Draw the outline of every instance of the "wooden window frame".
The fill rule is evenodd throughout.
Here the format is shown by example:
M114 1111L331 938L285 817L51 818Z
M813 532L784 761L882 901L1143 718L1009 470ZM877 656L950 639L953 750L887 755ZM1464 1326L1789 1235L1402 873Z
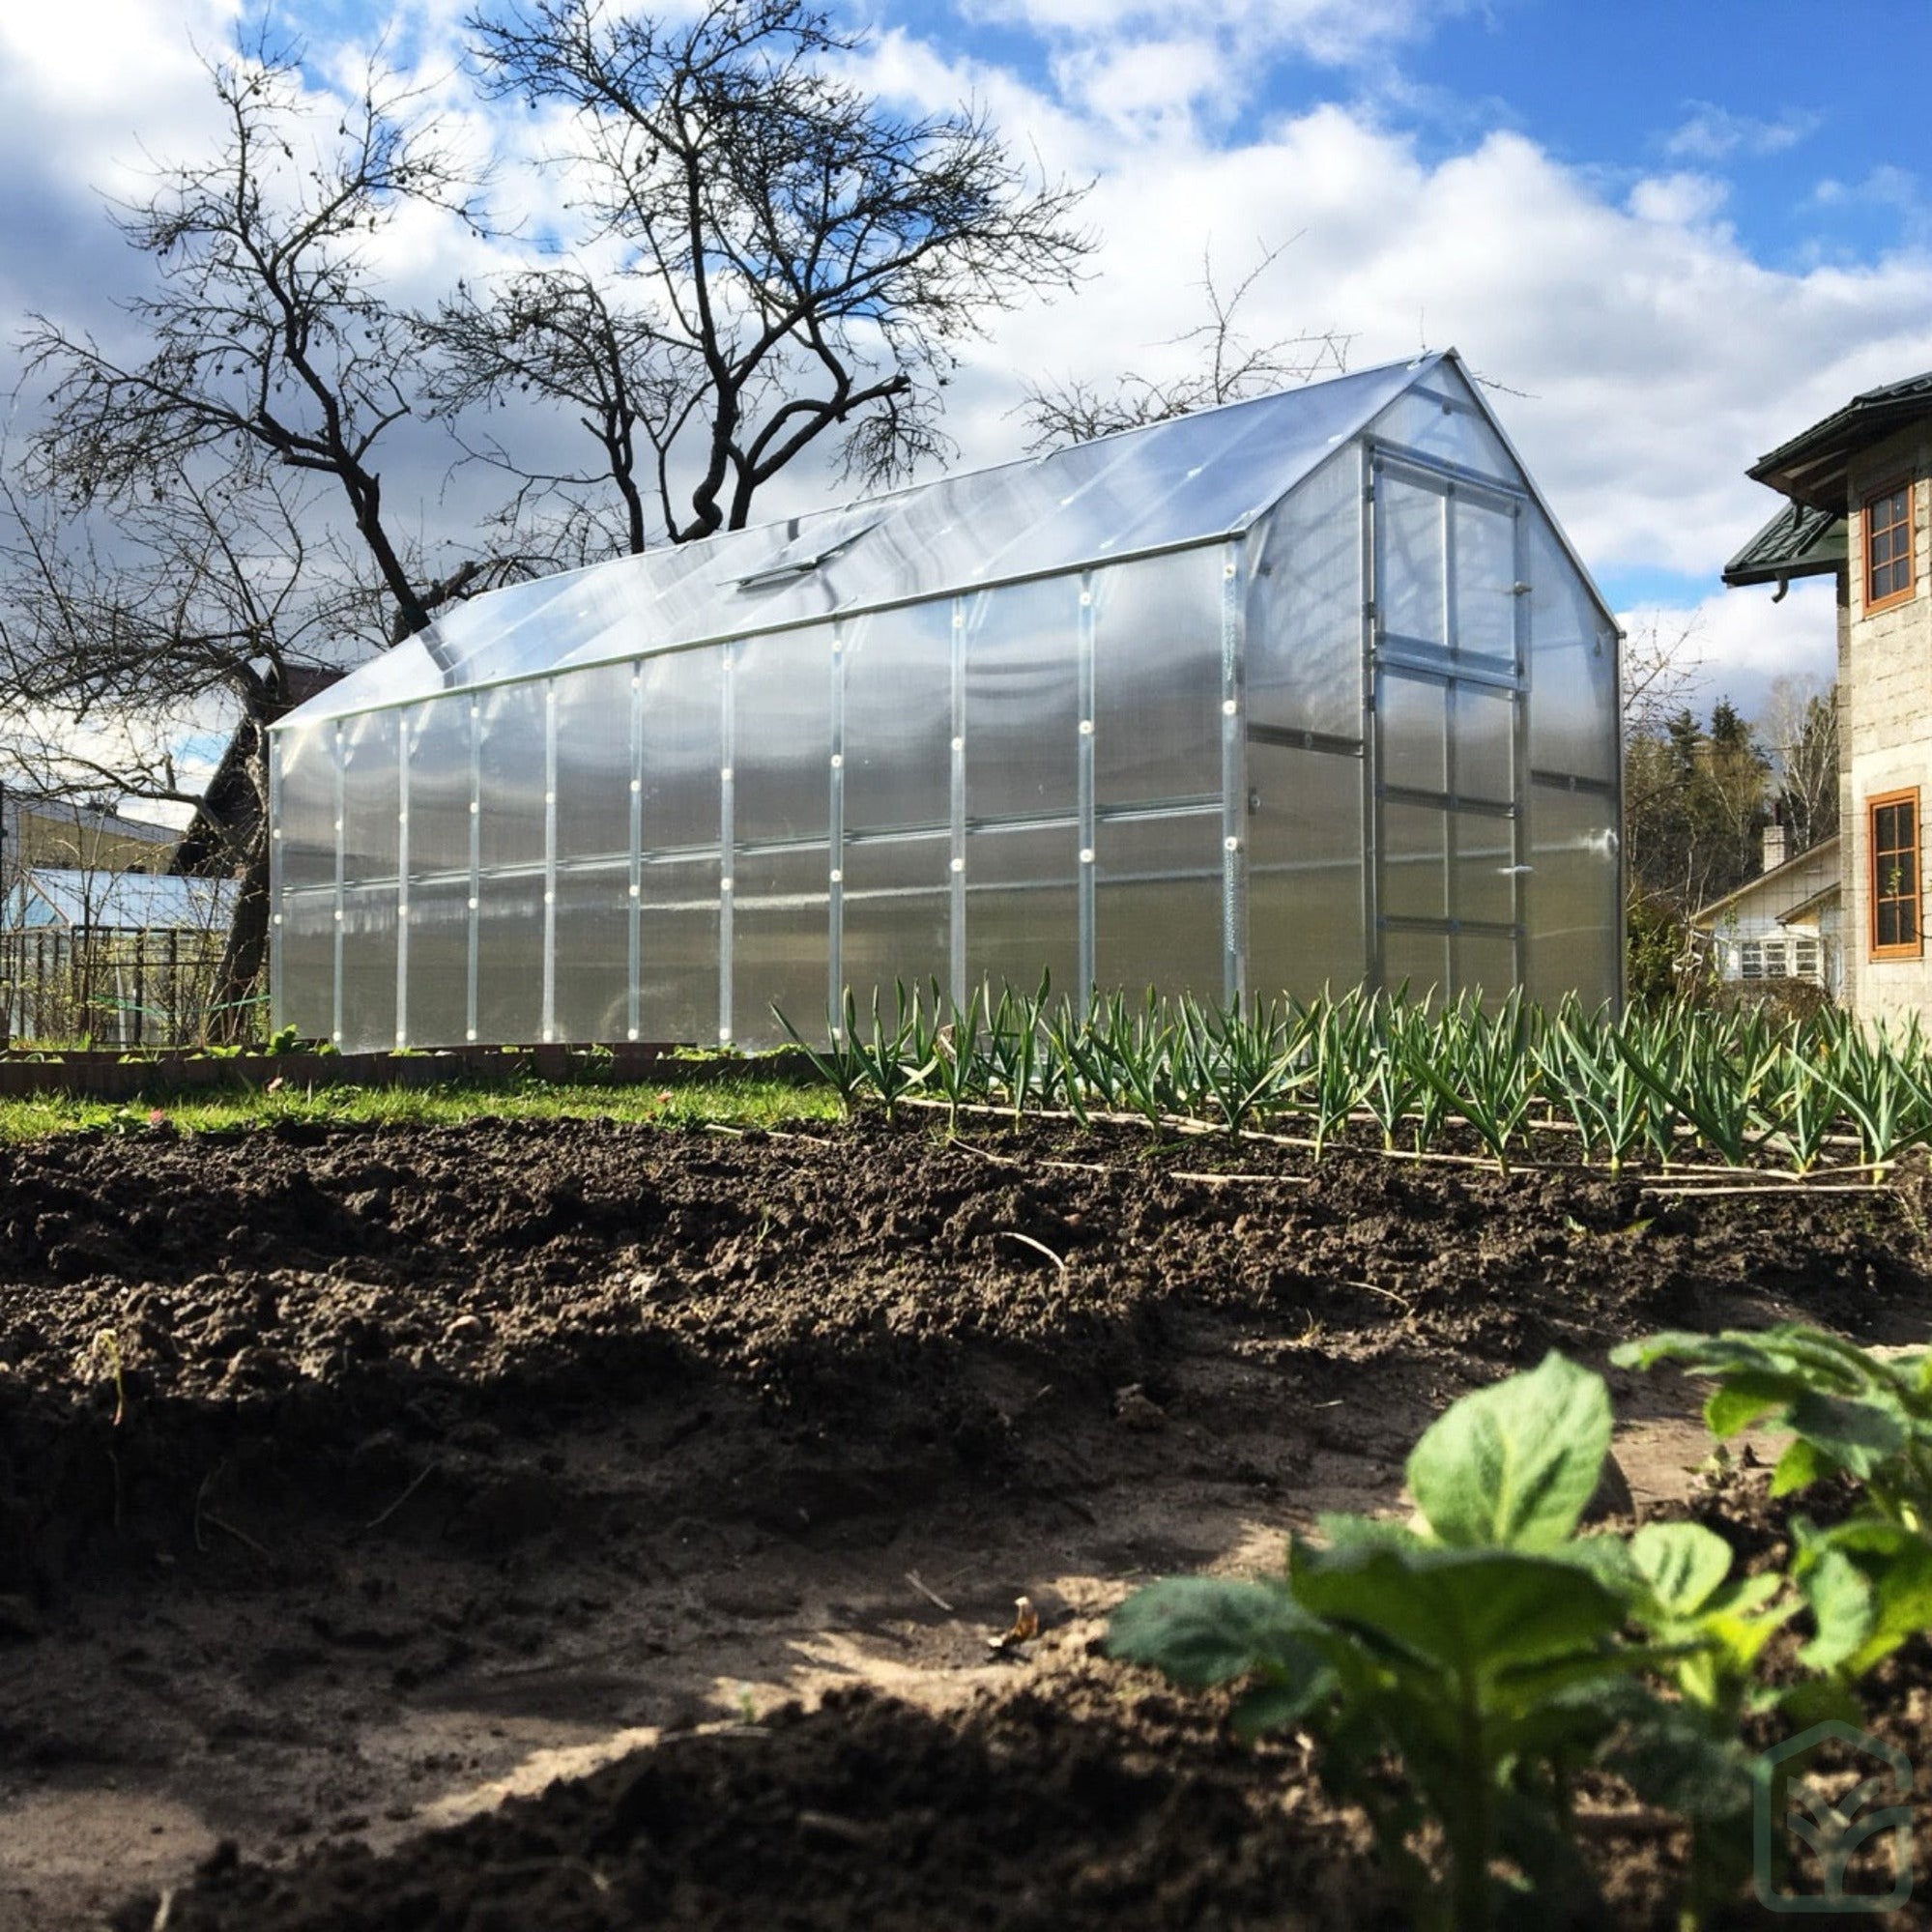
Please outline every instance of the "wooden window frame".
M1916 481L1911 476L1894 477L1864 495L1860 517L1861 549L1863 562L1861 582L1865 614L1872 614L1905 603L1917 594L1918 578L1914 526L1916 504ZM1905 585L1875 598L1872 593L1873 559L1873 538L1879 533L1872 522L1875 505L1901 493L1906 501L1903 525L1906 534L1905 560L1907 578ZM1879 528L1889 532L1901 527L1896 523L1889 523Z
M1864 815L1868 957L1874 961L1917 959L1923 957L1922 894L1922 833L1918 788L1913 786L1866 797ZM1912 859L1908 872L1909 891L1888 897L1909 900L1913 909L1914 937L1908 942L1881 946L1878 937L1878 914L1881 898L1878 877L1879 849L1876 838L1876 816L1881 810L1909 803L1913 813Z

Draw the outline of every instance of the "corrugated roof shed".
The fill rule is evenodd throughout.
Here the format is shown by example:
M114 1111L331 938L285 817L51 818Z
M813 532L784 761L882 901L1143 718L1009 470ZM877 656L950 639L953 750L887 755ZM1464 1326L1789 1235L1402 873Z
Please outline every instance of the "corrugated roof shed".
M1787 581L1798 577L1834 573L1847 560L1846 521L1836 513L1787 502L1724 566L1721 580L1730 587Z

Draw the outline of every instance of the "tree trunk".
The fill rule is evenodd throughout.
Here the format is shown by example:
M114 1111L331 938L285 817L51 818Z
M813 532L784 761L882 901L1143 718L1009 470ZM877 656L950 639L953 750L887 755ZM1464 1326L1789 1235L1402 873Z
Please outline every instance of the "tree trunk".
M265 992L270 930L270 830L265 812L253 830L239 878L239 895L215 979L207 1028L212 1043L238 1044L263 1036L266 1032L265 1010L257 1001Z

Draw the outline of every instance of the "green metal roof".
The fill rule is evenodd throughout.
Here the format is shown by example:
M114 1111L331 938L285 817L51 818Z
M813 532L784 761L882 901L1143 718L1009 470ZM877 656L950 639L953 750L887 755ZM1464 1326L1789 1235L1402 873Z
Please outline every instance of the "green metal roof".
M1797 503L1785 503L1724 566L1721 580L1730 587L1787 581L1797 577L1834 573L1847 562L1847 537L1844 518L1831 511L1812 508Z
M1801 504L1839 515L1846 511L1846 473L1852 455L1932 414L1932 371L1858 394L1850 403L1762 457L1746 474Z

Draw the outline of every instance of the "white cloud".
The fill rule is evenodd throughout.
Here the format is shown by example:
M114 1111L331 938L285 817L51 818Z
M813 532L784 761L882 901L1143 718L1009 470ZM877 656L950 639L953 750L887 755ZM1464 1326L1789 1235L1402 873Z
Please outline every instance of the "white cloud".
M1760 158L1785 152L1805 139L1822 125L1823 117L1814 111L1793 110L1772 120L1738 114L1710 102L1692 101L1687 118L1663 140L1663 151L1674 158L1714 162L1739 156Z
M1808 678L1824 689L1836 678L1835 596L1829 579L1801 580L1779 600L1769 586L1721 591L1690 606L1648 604L1619 614L1619 621L1643 649L1653 636L1675 648L1671 653L1683 676L1681 700L1702 718L1717 699L1729 699L1747 719L1761 717L1773 683L1781 678Z
M1710 222L1721 212L1730 194L1727 184L1710 175L1689 172L1679 172L1663 177L1645 177L1632 187L1625 205L1636 219L1672 226L1698 226Z
M1436 21L1467 11L1468 0L1202 0L1185 11L1185 24L1232 47L1248 49L1250 72L1255 54L1293 53L1328 66L1349 67L1425 35ZM1049 39L1116 43L1125 38L1156 36L1175 24L1175 9L1150 0L968 0L967 17L1027 27Z

